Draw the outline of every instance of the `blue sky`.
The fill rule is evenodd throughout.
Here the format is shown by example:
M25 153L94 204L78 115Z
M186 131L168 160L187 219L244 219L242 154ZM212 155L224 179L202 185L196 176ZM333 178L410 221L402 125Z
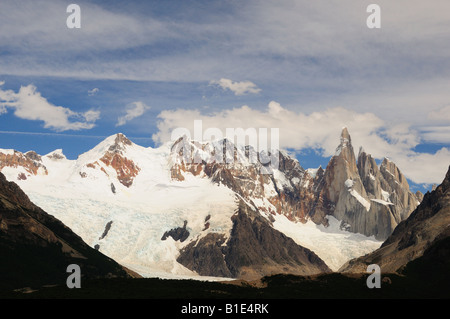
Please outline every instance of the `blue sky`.
M192 128L194 119L201 119L206 127L256 127L280 127L280 146L295 152L304 168L324 166L339 142L339 135L343 126L348 126L356 152L361 145L379 161L386 155L396 163L413 184L441 183L450 163L450 22L448 1L377 1L381 9L381 29L368 29L366 7L374 1L329 0L325 1L78 1L81 11L81 29L66 28L68 1L4 1L0 5L0 147L26 151L32 149L42 154L61 147L70 159L90 149L107 136L121 131L139 145L154 146L169 139L171 131L178 127Z

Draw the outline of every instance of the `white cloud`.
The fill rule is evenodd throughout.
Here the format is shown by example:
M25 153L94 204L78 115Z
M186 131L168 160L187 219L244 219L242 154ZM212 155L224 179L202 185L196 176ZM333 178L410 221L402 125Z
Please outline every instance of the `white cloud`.
M89 96L93 96L99 92L99 89L97 88L93 88L92 90L88 90L88 94Z
M145 44L168 35L161 23L149 15L142 16L122 13L118 11L110 10L112 5L103 6L88 2L81 4L81 27L80 32L74 32L66 27L66 19L69 15L66 10L68 4L63 1L42 1L38 3L32 0L24 0L20 7L14 0L3 0L0 15L0 27L3 31L0 35L0 43L7 43L10 48L22 48L22 41L26 41L27 48L34 53L38 51L53 52L78 53L87 50L92 51L122 49ZM27 11L22 9L22 5L28 7Z
M13 0L4 0L0 12L0 42L10 54L3 54L0 60L0 69L6 74L28 76L46 76L181 82L205 82L222 77L229 79L258 79L258 84L275 99L282 95L286 98L302 98L302 103L309 103L311 110L324 106L345 105L349 108L365 107L380 116L383 112L400 120L407 114L421 121L424 117L421 112L449 102L450 95L447 89L450 61L450 41L442 41L450 36L449 0L434 0L432 6L420 0L377 1L382 9L382 32L369 31L365 23L367 4L348 0L312 1L248 1L224 5L229 11L225 15L214 6L207 10L202 10L202 18L195 14L195 7L183 14L183 19L169 15L162 17L155 15L151 7L132 4L125 11L114 10L112 5L85 3L82 7L83 25L80 32L72 32L61 25L60 15L67 5L62 2L40 2L23 0L28 10L21 10ZM399 91L395 89L403 85L407 89ZM136 52L125 57L122 52ZM431 82L433 89L425 89ZM167 42L175 45L167 48ZM380 109L374 110L373 103ZM311 98L305 102L304 96Z
M116 126L122 126L126 124L128 122L134 119L143 115L150 107L146 105L142 102L138 101L139 102L134 102L128 105L126 109L126 114L123 116L119 117Z
M12 90L4 90L0 89L0 113L5 113L9 108L14 109L14 115L22 119L31 120L38 120L44 122L44 127L58 131L90 129L95 126L94 122L99 119L100 115L99 111L90 110L84 113L75 112L65 107L53 105L37 91L37 88L32 84L27 86L22 86L17 93ZM74 119L76 121L70 121Z
M223 78L219 79L221 80L214 80L210 81L210 85L217 85L223 89L232 91L234 94L238 96L248 94L256 94L258 93L262 90L256 86L253 82L247 81L235 82L229 79Z
M88 123L89 122L94 122L100 119L100 111L90 110L82 114L82 115Z
M417 183L434 184L440 184L443 180L447 171L448 171L450 163L450 148L444 147L433 154L425 153L419 153L411 151L405 154L396 154L392 159L400 169L408 178Z
M2 93L1 93L2 91L0 90L0 115L6 113L7 113L7 111L6 106L5 106L1 103L2 97ZM0 86L3 86L5 82L6 81L0 81Z
M363 133L367 138L383 127L383 121L371 113L359 113L342 108L333 108L318 112L314 112L308 115L300 112L294 112L282 107L279 103L271 101L266 110L253 109L247 106L225 110L208 115L204 115L198 110L188 110L184 109L163 111L158 117L162 119L158 124L159 132L153 136L155 141L160 143L170 140L172 129L179 127L185 127L193 132L194 120L202 120L204 130L210 127L219 128L223 133L228 128L280 128L280 139L279 143L281 148L290 148L298 150L309 148L321 149L322 155L327 156L333 155L336 147L336 142L343 126L347 126L355 136Z
M450 126L446 125L448 126L432 126L422 127L421 130L421 135L424 141L426 142L433 143L450 144Z
M158 132L152 136L155 143L162 143L171 139L172 131L177 128L187 128L194 135L194 120L202 120L203 132L208 128L218 128L225 137L226 128L267 128L270 133L270 128L279 128L279 147L285 149L292 149L299 151L312 148L318 151L322 156L326 157L334 155L339 139L341 131L344 126L348 128L352 138L352 143L356 153L362 145L365 150L377 159L388 157L396 163L407 177L417 183L439 183L447 170L450 162L450 152L446 147L433 154L418 153L413 150L420 142L419 132L405 124L398 124L392 127L373 113L361 113L340 107L332 108L307 114L292 111L282 107L279 103L272 101L265 110L259 110L244 106L207 115L203 114L198 110L189 110L183 109L163 111L159 115Z

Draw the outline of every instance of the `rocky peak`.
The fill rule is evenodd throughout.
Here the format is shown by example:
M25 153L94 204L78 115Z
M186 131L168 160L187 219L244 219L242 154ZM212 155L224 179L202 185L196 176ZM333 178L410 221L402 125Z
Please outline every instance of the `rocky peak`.
M396 165L396 164L391 161L387 158L384 158L380 166L380 170L386 180L391 180L400 185L406 189L409 190L409 185L405 176L404 176Z
M62 149L58 149L46 155L47 158L54 160L61 160L66 159L66 157L63 153L63 151Z
M347 127L343 127L341 134L341 145L347 142L350 144L351 144L351 137L348 131Z
M0 150L0 171L5 167L9 167L22 169L22 171L18 172L18 179L26 179L28 176L42 174L47 175L48 173L47 168L43 165L41 156L34 151L30 151L25 154L15 150Z
M134 179L138 174L141 169L134 161L132 158L128 158L127 151L128 148L134 145L124 134L120 133L109 137L92 150L90 151L95 155L88 155L97 159L93 159L86 163L79 173L82 178L85 178L89 175L85 168L100 169L106 176L111 177L116 176L119 182L126 187L130 187L133 183Z
M385 158L379 169L376 163L375 159L362 148L359 149L358 159L356 162L350 135L347 128L343 128L341 135L340 143L335 154L331 159L325 171L324 176L318 190L316 205L311 213L315 222L325 219L326 215L333 215L345 225L349 225L348 230L375 237L382 240L389 236L398 223L407 218L418 204L416 196L409 191L409 186L406 179L395 164Z
M366 153L363 147L364 146L360 146L358 154L358 158L362 155L360 154Z
M354 189L361 195L365 195L365 192L362 186L358 171L353 147L351 143L351 138L347 128L346 127L342 129L340 143L336 150L336 154L332 157L325 170L324 179L327 186L325 188L327 200L336 203L338 202L340 194L347 180L351 180Z
M421 202L423 199L424 195L421 191L417 190L415 194L418 201Z
M126 148L126 146L128 146L132 145L132 143L124 134L120 133L117 133L115 137L114 143L109 147L108 151L111 152L117 153L125 150Z
M287 173L291 176L294 177L299 177L304 175L305 171L305 170L300 164L298 160L288 155L287 153L283 152L279 152L279 170Z
M335 156L339 156L342 152L343 151L345 151L345 153L352 152L354 158L354 154L352 145L351 141L351 137L346 127L345 126L342 130L341 134L340 143L336 150Z
M325 172L325 171L322 167L321 165L320 165L315 174L314 178L322 178Z
M340 144L336 149L336 153L331 160L333 166L334 165L342 166L343 169L345 169L346 173L349 177L356 177L355 173L357 173L356 159L354 151L351 140L351 137L346 127L344 127L341 133Z
M382 195L380 181L380 172L375 160L371 155L366 153L364 149L360 148L357 164L359 174L367 193L369 197L374 198L383 198Z
M24 154L25 156L26 157L32 160L37 162L41 162L42 160L41 156L39 155L34 151L29 151Z
M378 167L375 161L370 154L367 154L361 146L359 153L357 163L358 170L361 177L366 175L370 176L374 176L378 174Z

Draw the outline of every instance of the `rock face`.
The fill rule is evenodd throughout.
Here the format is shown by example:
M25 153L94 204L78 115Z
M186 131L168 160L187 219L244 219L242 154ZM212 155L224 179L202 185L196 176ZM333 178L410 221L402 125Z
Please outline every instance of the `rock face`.
M381 267L382 272L401 272L404 267L410 262L422 256L428 251L427 255L433 254L433 251L438 251L439 245L444 242L448 243L450 239L450 168L445 178L441 185L437 187L434 191L426 193L420 205L412 212L408 218L400 223L379 249L366 256L355 259L350 261L340 269L343 272L365 272L367 265L374 263ZM450 262L447 254L446 263Z
M81 278L116 277L129 277L125 269L111 259L96 251L83 242L81 238L72 232L68 227L33 204L29 199L15 183L7 181L1 172L0 175L0 289L13 289L25 287L37 287L47 284L55 284L64 285L68 275L66 271L68 265L73 264L79 265L81 269Z
M106 224L105 229L103 233L99 238L99 240L100 240L106 237L110 229L113 222L114 221L110 221Z
M176 241L184 242L189 236L190 234L188 230L186 229L187 223L187 221L184 221L184 223L183 227L178 227L165 232L162 237L161 240L166 240L169 236L173 238Z
M21 170L18 174L18 178L23 180L27 178L27 176L40 174L44 175L48 174L46 167L43 165L41 156L39 156L35 151L30 151L24 154L20 152L13 150L0 150L0 171L6 167L17 168L21 168Z
M99 160L92 163L85 164L87 165L85 166L96 169L98 168L102 171L107 175L109 175L103 166L104 165L107 167L111 167L115 172L117 178L120 183L126 187L130 187L133 183L134 179L139 173L140 169L133 161L133 160L126 157L126 152L127 146L133 146L132 142L122 134L120 133L115 136L114 144L113 142L107 150Z
M364 234L382 240L386 239L400 222L408 217L418 204L417 196L410 192L407 180L394 163L385 158L379 168L374 159L361 148L357 161L348 131L345 127L341 136L341 142L327 167L318 187L317 202L314 209L311 213L314 221L319 222L327 215L332 215L342 222L342 226L350 231Z
M323 261L313 252L296 244L293 240L273 228L268 220L252 209L241 200L237 213L233 217L233 227L228 240L221 234L215 234L211 233L191 243L181 251L177 261L188 268L197 271L200 275L240 278L251 280L262 276L283 273L303 275L309 275L327 272L331 271Z

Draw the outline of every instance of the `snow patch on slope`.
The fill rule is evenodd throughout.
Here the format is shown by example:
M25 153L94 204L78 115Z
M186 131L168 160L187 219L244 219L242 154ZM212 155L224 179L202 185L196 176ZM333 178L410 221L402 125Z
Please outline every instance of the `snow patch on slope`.
M333 271L337 271L343 264L349 260L366 254L380 247L382 242L375 239L374 236L368 237L364 235L345 231L340 229L340 221L331 216L327 216L329 227L321 225L317 225L311 221L304 223L294 223L289 220L283 215L275 215L274 228L282 232L293 239L296 243L315 252Z
M353 188L354 183L353 180L349 179L348 178L345 182L345 185L352 196L360 203L364 206L367 211L370 211L370 207L371 205L369 201L368 201L363 197L355 190Z
M364 206L367 211L371 211L370 210L371 205L369 201L368 201L364 198L356 191L353 189L351 189L350 192L351 195L355 198Z
M0 153L2 153L6 155L14 155L15 151L14 149L1 149L0 147Z
M394 205L395 204L379 199L372 199L370 200L386 206L390 205Z

